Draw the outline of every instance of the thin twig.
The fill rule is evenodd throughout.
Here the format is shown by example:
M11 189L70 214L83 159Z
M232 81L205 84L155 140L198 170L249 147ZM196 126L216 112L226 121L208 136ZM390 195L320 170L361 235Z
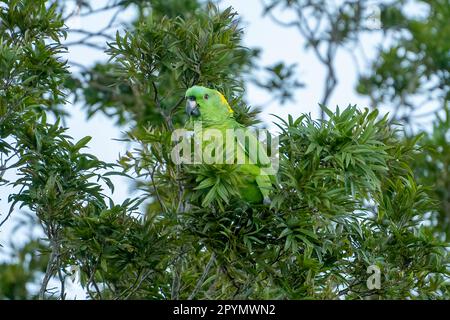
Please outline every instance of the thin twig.
M113 36L103 33L103 31L101 30L97 32L93 32L82 29L78 29L72 28L68 31L71 32L83 34L87 36L85 39L85 40L89 39L93 37L103 37L108 39L112 41L115 40Z
M15 203L14 202L11 206L9 211L5 218L1 221L0 226L1 228L3 224L8 220L12 213L14 208ZM20 195L20 192L19 193Z
M153 270L149 270L147 273L142 276L140 281L139 282L131 291L125 298L126 299L130 298L141 286L144 281L153 273Z
M172 107L169 113L169 116L172 117L175 112L181 104L185 99L184 97L181 97L174 106L175 107Z
M179 296L180 283L181 273L179 269L179 265L180 257L177 257L174 264L174 276L172 282L171 295L171 299L174 300L178 300Z
M100 50L104 50L107 48L94 43L83 41L73 41L75 42L70 42L65 44L65 46L80 46L80 45L89 47Z
M196 295L201 288L204 283L205 279L209 272L211 268L215 261L215 255L214 251L211 255L209 262L207 264L203 273L199 279L193 291L188 298L188 300L192 300Z
M65 290L65 276L62 275L60 262L61 262L59 253L57 258L58 270L58 276L61 284L60 295L61 300L65 300L65 295L66 297Z
M92 299L93 298L94 298L92 294L90 293L89 286L91 284L93 285L100 299L102 299L102 296L100 291L95 281L95 275L96 271L101 259L101 257L99 257L92 270L88 281L87 284L87 288L88 292Z
M81 17L85 17L94 14L104 11L108 11L115 8L116 7L120 5L120 1L119 3L111 4L112 5L107 5L103 7L97 9L91 10L87 12L77 14Z
M344 289L339 291L338 294L338 296L341 296L346 294L351 291L353 290L351 289L358 285L362 284L364 281L360 280L362 281L359 281L355 282L351 284L350 283L348 287Z
M159 192L154 180L154 175L155 171L157 168L157 166L154 166L150 176L153 187L154 188L157 199L161 207L164 211L164 212L168 212L167 208L165 204L162 200L160 196Z
M54 245L52 245L52 249L49 260L47 264L47 266L43 281L42 282L39 293L39 296L38 296L40 300L44 300L45 298L45 293L47 290L48 283L50 280L54 271L54 260L56 256L56 251Z

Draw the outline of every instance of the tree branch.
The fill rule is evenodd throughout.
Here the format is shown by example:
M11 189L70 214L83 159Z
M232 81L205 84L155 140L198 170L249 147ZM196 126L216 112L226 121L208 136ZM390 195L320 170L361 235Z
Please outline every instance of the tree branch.
M50 280L53 274L54 270L54 262L56 255L56 251L54 245L52 245L52 249L45 273L44 278L41 285L38 297L39 297L39 300L44 300L45 298L45 293L47 290L48 283Z
M206 277L215 261L215 254L214 251L211 255L209 262L207 264L203 273L199 279L194 289L190 295L189 294L188 300L192 300L196 295L201 288L204 282Z

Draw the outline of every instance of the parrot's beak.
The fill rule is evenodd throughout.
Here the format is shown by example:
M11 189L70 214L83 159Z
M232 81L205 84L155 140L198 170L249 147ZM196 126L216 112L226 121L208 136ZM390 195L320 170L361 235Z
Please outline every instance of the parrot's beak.
M198 105L195 99L195 97L189 97L187 98L186 109L186 114L187 112L188 116L192 116L196 117L200 116L200 111L198 107Z

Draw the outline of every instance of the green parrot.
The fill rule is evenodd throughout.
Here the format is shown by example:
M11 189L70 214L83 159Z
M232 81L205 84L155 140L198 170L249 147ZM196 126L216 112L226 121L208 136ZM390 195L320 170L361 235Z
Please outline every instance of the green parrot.
M245 130L245 137L238 135L234 135L235 142L234 155L235 159L245 159L245 161L237 164L237 171L242 174L242 185L238 187L241 197L246 201L253 204L260 203L268 204L270 201L269 194L272 188L272 183L274 179L274 175L269 175L266 168L270 161L264 148L254 135L249 130ZM185 96L187 100L186 107L186 112L190 118L189 121L200 121L202 130L209 129L215 129L220 131L225 138L227 129L244 131L245 127L238 123L234 118L232 109L223 95L218 91L208 88L200 86L193 86L187 90ZM252 142L257 148L250 149ZM195 135L203 134L194 130ZM204 144L202 148L206 148Z

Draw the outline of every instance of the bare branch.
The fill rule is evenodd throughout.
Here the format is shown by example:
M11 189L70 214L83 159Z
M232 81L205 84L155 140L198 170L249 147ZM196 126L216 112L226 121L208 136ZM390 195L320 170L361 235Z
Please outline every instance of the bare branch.
M61 300L65 300L66 295L65 292L65 279L67 277L62 275L61 266L61 262L59 253L57 257L57 261L58 277L61 285L60 288L60 296Z
M181 276L179 268L179 260L177 257L175 264L176 264L174 270L174 276L172 282L171 295L171 299L174 300L178 300L179 296L180 286L180 280Z
M104 50L107 48L100 45L94 43L88 42L85 40L79 40L81 41L76 41L70 42L65 44L65 46L84 46L89 47L100 50Z
M40 301L45 299L45 294L47 290L48 283L50 280L54 272L55 267L54 265L54 261L56 257L56 250L54 245L52 245L52 249L49 260L47 266L43 281L42 282L39 293L39 297Z
M79 14L80 17L84 17L98 13L111 10L119 6L120 6L120 2L116 3L115 3L107 5L97 9L90 10L86 12L80 13Z
M93 37L103 37L108 39L109 40L114 41L114 37L105 33L103 29L97 32L93 32L82 29L76 29L72 28L68 31L71 32L82 34L87 36L83 39L86 40Z

